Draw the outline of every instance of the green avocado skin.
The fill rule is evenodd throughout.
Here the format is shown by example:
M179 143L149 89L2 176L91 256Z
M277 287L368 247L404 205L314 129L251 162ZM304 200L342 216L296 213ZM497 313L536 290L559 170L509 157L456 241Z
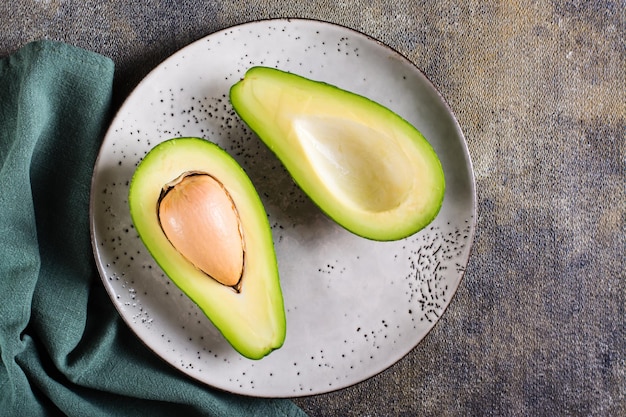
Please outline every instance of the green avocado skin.
M365 238L381 241L398 240L412 235L425 227L435 219L442 206L446 189L443 167L432 146L416 128L388 108L372 100L325 82L317 81L277 69L257 66L250 68L242 79L230 88L230 99L236 113L279 159L297 184L325 214L350 232ZM344 171L351 171L352 178L346 180ZM318 156L323 148L323 157Z
M185 137L167 140L152 148L139 164L132 178L129 190L129 205L131 218L141 240L159 266L175 285L199 307L236 351L249 359L261 359L284 344L286 332L286 317L275 252L270 227L264 207L250 179L240 165L225 151L215 144L200 138ZM201 172L211 175L223 184L230 194L240 218L245 250L245 266L238 291L214 280L195 267L172 245L161 228L158 216L158 204L163 186L187 172Z

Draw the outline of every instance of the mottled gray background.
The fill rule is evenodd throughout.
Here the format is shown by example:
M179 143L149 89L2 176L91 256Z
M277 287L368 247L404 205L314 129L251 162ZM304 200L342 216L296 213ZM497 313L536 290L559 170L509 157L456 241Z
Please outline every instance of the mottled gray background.
M226 27L256 19L280 17L303 17L331 21L366 33L397 49L424 71L447 99L466 135L476 174L478 198L478 227L472 257L456 297L437 326L416 349L389 370L361 384L334 393L295 400L310 416L517 415L571 415L626 416L625 248L626 195L625 174L626 92L625 1L396 1L390 0L262 1L182 1L22 0L0 2L0 57L9 54L28 41L45 38L63 41L110 56L116 62L115 103L117 107L146 73L173 52L199 38Z

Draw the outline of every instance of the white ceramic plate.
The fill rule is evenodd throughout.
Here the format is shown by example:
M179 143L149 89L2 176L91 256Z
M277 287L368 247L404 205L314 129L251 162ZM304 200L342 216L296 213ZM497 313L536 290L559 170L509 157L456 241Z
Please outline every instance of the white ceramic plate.
M440 318L460 283L469 255L475 227L475 190L471 164L463 134L449 108L433 86L416 67L393 50L363 34L329 23L293 19L254 22L217 32L182 49L153 70L126 100L107 132L96 164L91 193L92 238L97 265L105 286L121 316L143 342L167 362L194 378L219 389L251 396L292 397L322 393L349 386L383 371L413 349ZM402 241L381 243L359 238L333 223L298 189L278 161L234 113L228 98L229 88L253 65L273 66L357 92L390 107L423 132L440 156L448 184L441 213L427 229ZM178 136L199 136L215 142L231 153L249 174L265 205L273 231L287 316L287 337L284 346L260 361L247 360L233 350L196 306L162 273L139 239L130 219L127 197L129 183L137 163L156 143Z

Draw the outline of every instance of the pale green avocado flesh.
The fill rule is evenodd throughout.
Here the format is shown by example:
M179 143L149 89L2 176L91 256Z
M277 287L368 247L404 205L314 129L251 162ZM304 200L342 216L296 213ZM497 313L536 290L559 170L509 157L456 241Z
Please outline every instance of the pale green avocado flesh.
M282 346L286 332L286 321L277 265L270 227L264 207L250 179L236 161L223 150L209 141L197 138L177 138L160 143L145 156L136 169L130 185L129 196L130 213L137 232L152 256L167 275L205 314L236 351L251 359L259 359ZM187 259L167 237L160 223L159 206L165 187L178 182L177 178L187 174L208 175L222 185L231 200L239 220L235 233L241 237L245 260L239 282L232 286L225 285L212 278ZM221 241L216 236L207 240Z
M412 235L432 222L441 208L445 190L444 174L439 158L430 144L418 130L391 110L371 100L328 84L311 80L297 75L266 67L253 67L230 89L230 98L235 111L280 160L298 185L328 216L349 231L366 238L383 241L396 240Z

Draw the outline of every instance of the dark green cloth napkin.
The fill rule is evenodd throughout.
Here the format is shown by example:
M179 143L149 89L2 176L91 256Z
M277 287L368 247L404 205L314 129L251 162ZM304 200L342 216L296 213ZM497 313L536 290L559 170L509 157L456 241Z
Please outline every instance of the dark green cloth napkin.
M96 271L90 243L88 206L92 170L109 115L114 65L108 58L61 43L42 41L27 45L13 55L0 60L0 318L0 414L10 416L60 415L83 416L168 416L172 415L233 416L300 416L305 414L289 400L268 400L243 397L215 390L193 381L172 368L148 350L124 324L111 303Z

